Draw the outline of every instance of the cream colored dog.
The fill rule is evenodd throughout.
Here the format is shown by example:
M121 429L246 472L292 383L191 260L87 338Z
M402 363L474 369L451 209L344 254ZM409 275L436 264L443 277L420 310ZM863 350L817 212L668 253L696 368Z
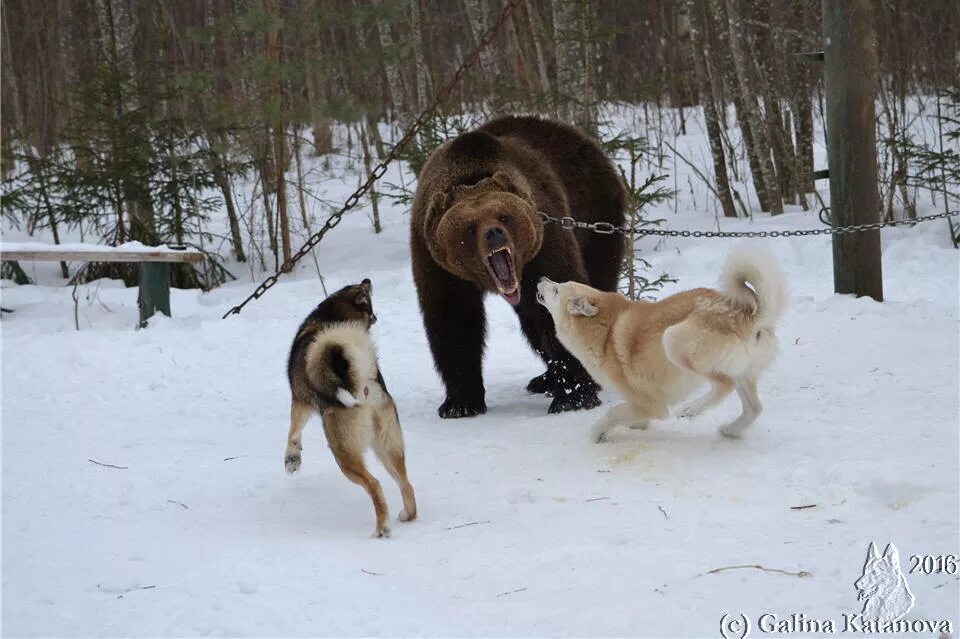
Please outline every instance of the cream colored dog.
M677 293L658 302L630 301L617 293L603 292L576 282L559 284L542 277L539 281L537 299L551 313L560 342L579 359L590 374L605 387L617 389L627 402L610 408L594 428L595 441L601 442L617 424L646 429L650 420L669 417L670 407L686 399L706 380L711 390L679 411L681 417L693 417L719 402L736 389L742 404L742 415L719 430L725 435L736 438L754 421L763 408L757 394L757 378L774 360L779 350L774 327L787 302L785 279L777 262L767 250L742 247L729 254L721 275L720 290L701 288Z

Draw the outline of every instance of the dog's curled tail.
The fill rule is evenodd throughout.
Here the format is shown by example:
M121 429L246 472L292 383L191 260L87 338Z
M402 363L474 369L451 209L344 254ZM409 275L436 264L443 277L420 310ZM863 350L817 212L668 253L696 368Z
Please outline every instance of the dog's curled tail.
M739 306L753 310L756 324L760 328L773 328L787 305L788 296L786 280L778 262L771 252L763 246L742 244L729 253L722 270L720 286L721 291Z

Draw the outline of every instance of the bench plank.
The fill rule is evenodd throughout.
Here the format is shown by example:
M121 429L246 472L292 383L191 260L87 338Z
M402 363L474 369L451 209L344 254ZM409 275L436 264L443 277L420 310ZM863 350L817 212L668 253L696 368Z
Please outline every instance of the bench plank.
M190 263L199 262L204 259L203 253L193 250L129 250L119 249L111 250L107 249L97 250L4 250L0 245L0 260L33 261L74 261L97 262L126 262L130 263L147 262L161 262Z

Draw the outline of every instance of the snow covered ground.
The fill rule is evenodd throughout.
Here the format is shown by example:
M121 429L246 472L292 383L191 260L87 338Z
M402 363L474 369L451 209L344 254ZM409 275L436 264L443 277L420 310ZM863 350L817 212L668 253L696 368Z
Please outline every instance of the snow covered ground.
M738 412L735 397L692 421L667 420L644 432L618 430L607 445L591 443L588 429L600 411L547 416L548 399L524 393L526 381L541 370L505 301L488 299L487 414L470 420L440 420L435 411L444 394L426 346L410 272L406 214L387 208L384 233L374 237L363 214L352 215L323 242L317 257L330 289L372 277L381 367L398 405L421 516L410 524L394 523L392 540L372 540L373 514L369 498L336 469L317 420L305 432L303 469L293 478L282 472L289 403L284 361L296 326L323 295L313 263L304 266L234 318L219 317L253 290L248 277L209 293L174 290L172 319L159 318L137 331L136 291L106 279L80 288L77 332L71 290L56 283L56 264L23 265L43 286L2 285L2 305L16 311L2 320L3 532L3 633L8 636L452 636L717 636L723 614L833 619L861 610L853 583L861 575L868 543L895 543L916 603L906 618L959 621L957 575L908 573L912 556L958 553L958 383L958 256L940 223L883 231L886 302L833 295L830 240L822 237L770 241L791 282L791 302L780 331L782 355L759 387L766 411L741 441L719 438L716 428ZM667 292L715 282L730 241L672 240L641 245L654 270L680 278ZM818 227L816 214L793 212L780 217L718 222L723 231ZM717 228L712 215L681 201L679 213L661 212L671 228ZM384 470L376 464L395 518L401 498Z

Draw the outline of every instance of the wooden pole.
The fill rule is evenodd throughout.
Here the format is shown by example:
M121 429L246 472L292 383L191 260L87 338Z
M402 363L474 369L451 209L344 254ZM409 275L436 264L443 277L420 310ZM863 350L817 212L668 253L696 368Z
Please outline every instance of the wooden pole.
M827 140L830 181L831 219L835 225L875 223L879 220L879 205L874 107L877 93L878 63L873 0L822 0ZM852 293L858 296L868 295L878 301L883 300L880 239L879 231L868 231L833 236L834 283L836 293Z

